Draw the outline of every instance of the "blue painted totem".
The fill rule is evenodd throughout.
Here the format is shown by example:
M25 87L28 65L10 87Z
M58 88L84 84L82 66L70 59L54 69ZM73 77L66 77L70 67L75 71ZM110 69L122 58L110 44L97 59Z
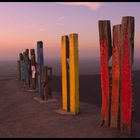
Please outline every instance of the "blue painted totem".
M37 44L37 68L38 82L38 95L41 96L41 92L42 90L41 86L42 76L42 70L44 63L43 50L43 42L42 41L38 41Z

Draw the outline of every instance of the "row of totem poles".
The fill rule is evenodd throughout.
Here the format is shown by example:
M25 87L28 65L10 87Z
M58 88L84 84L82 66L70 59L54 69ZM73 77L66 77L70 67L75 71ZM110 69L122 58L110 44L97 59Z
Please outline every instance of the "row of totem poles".
M117 25L113 25L113 42L112 44L111 31L111 25L109 20L105 20L99 21L99 35L100 49L101 79L102 96L101 117L101 125L104 126L116 128L121 130L121 132L131 134L132 126L132 121L134 108L132 86L132 67L134 55L134 17L127 16L122 18L122 23ZM61 111L70 113L75 115L79 114L79 76L78 43L78 34L73 33L61 37L61 51L62 77L62 107ZM52 97L52 69L47 66L44 66L43 49L43 42L39 41L37 44L37 63L35 57L35 50L33 49L30 50L31 54L31 59L29 59L29 53L27 48L24 53L20 53L20 58L18 61L19 79L25 82L26 86L34 90L37 89L39 95L44 101Z
M62 110L66 113L74 114L75 115L79 113L79 72L78 65L79 67L78 60L78 34L74 33L68 35L62 36L61 42L62 48ZM25 52L19 54L19 60L17 61L18 67L18 79L24 82L24 84L26 87L28 91L37 91L38 93L38 97L42 99L43 100L49 100L53 98L52 91L52 68L44 65L43 48L43 42L38 40L37 45L37 61L36 63L35 50L33 49L30 50L30 59L29 56L29 49L26 49Z
M17 61L18 65L18 79L19 79L24 82L24 84L28 91L38 91L38 96L44 100L51 99L52 97L52 68L44 65L43 48L43 43L42 41L38 41L37 44L37 63L36 60L35 49L30 49L30 58L29 55L29 49L27 49L22 53L19 54L19 60Z

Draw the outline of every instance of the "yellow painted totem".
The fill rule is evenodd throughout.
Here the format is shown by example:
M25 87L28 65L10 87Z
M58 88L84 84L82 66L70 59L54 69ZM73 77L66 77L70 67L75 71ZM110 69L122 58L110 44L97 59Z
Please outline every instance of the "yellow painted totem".
M62 42L62 109L65 111L70 112L76 115L77 114L79 113L79 72L78 55L78 34L73 33L68 36L67 35L63 36L62 37L61 44Z

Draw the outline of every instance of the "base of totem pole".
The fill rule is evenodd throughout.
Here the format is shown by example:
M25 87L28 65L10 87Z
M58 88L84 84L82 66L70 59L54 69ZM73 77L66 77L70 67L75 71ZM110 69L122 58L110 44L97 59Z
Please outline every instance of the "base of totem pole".
M45 103L51 103L59 101L58 100L53 98L54 99L50 99L44 100L40 97L33 97L34 100L42 104Z
M25 91L28 92L37 93L39 91L36 89L26 88Z
M26 86L27 85L23 84L23 88L26 88Z
M55 112L62 115L76 115L74 113L62 110L63 109L57 109L59 110L54 110L54 112Z

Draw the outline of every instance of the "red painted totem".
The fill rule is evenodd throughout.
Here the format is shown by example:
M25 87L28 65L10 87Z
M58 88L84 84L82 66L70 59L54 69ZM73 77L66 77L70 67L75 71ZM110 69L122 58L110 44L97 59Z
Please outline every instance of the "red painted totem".
M110 21L99 21L99 34L100 44L101 60L101 78L102 94L102 104L101 113L102 125L104 125L109 126L110 118L110 100L109 100L111 95L109 94L111 93L109 87L109 70L108 63L111 56L112 51L111 40L111 32Z
M116 128L120 128L122 132L131 133L132 123L132 117L133 105L132 100L133 102L132 89L132 67L134 56L134 17L128 17L128 16L122 18L122 24L117 25L113 26L113 46L111 43L111 38L110 21L99 21L99 29L100 49L100 53L101 59L100 57L101 65L101 76L102 98L102 104L101 113L102 121L102 125L104 125ZM110 65L109 67L109 62L112 55L111 67Z
M132 102L133 98L132 93L132 67L134 56L134 17L123 17L122 19L122 23L121 40L121 60L121 130L125 132L131 133L132 123Z

